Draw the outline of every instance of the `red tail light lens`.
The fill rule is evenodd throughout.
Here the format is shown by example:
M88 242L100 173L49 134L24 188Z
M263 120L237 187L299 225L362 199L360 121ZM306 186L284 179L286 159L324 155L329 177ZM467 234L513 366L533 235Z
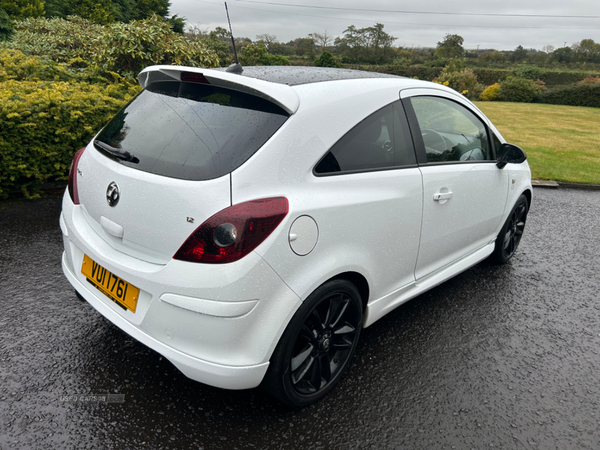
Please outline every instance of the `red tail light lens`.
M284 197L275 197L245 202L234 205L219 212L204 222L186 241L174 256L174 259L192 262L219 264L233 262L242 258L253 250L265 240L276 228L288 213L288 200Z
M73 158L70 169L68 180L68 191L72 201L76 205L80 204L78 195L77 176L77 171L78 163L85 149L83 148L76 152Z

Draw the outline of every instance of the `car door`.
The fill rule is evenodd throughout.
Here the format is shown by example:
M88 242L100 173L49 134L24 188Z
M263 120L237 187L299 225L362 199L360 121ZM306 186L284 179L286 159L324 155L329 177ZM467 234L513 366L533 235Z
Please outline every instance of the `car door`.
M405 286L414 283L414 266L418 252L422 213L422 181L403 106L399 100L373 113L350 130L325 154L315 167L316 187L322 193L332 192L336 199L326 202L332 205L314 214L319 224L320 234L319 241L321 250L333 254L340 254L336 247L342 245L347 255L356 255L351 261L339 263L362 265L368 275L372 298L380 298ZM333 233L328 240L327 233Z
M484 119L464 102L449 93L431 89L404 93L403 100L409 119L423 180L423 215L419 253L415 269L415 277L417 281L463 258L490 243L496 236L505 206L508 190L508 172L497 168L489 131Z

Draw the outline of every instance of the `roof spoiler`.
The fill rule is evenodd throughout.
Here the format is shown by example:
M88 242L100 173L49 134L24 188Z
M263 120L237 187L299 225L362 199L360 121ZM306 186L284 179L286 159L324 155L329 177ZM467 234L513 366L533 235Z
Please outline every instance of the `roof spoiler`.
M138 78L140 84L144 89L155 82L164 81L181 81L181 77L182 73L191 74L198 74L200 80L203 76L204 82L214 86L221 87L238 91L261 97L278 105L290 114L294 114L298 109L300 102L299 96L292 87L284 84L275 83L220 70L179 66L161 65L147 67L139 73Z

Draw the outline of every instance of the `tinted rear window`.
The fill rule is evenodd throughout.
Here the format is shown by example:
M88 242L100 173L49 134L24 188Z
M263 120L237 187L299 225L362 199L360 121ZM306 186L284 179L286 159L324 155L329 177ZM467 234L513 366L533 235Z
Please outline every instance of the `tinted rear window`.
M283 109L268 100L241 92L201 84L172 81L164 81L151 84L118 113L98 135L95 147L106 156L117 153L127 154L127 158L116 160L123 164L143 171L175 178L191 180L204 180L217 178L234 170L242 164L268 140L289 116Z

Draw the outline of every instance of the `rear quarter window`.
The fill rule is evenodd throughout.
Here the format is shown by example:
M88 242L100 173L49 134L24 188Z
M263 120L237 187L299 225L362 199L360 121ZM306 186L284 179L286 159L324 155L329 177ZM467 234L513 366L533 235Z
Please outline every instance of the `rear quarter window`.
M128 104L108 123L95 140L95 147L102 153L125 165L143 171L174 178L192 180L206 180L220 177L238 168L260 148L281 126L289 116L281 107L263 98L232 90L202 84L173 81L162 81L151 84Z

